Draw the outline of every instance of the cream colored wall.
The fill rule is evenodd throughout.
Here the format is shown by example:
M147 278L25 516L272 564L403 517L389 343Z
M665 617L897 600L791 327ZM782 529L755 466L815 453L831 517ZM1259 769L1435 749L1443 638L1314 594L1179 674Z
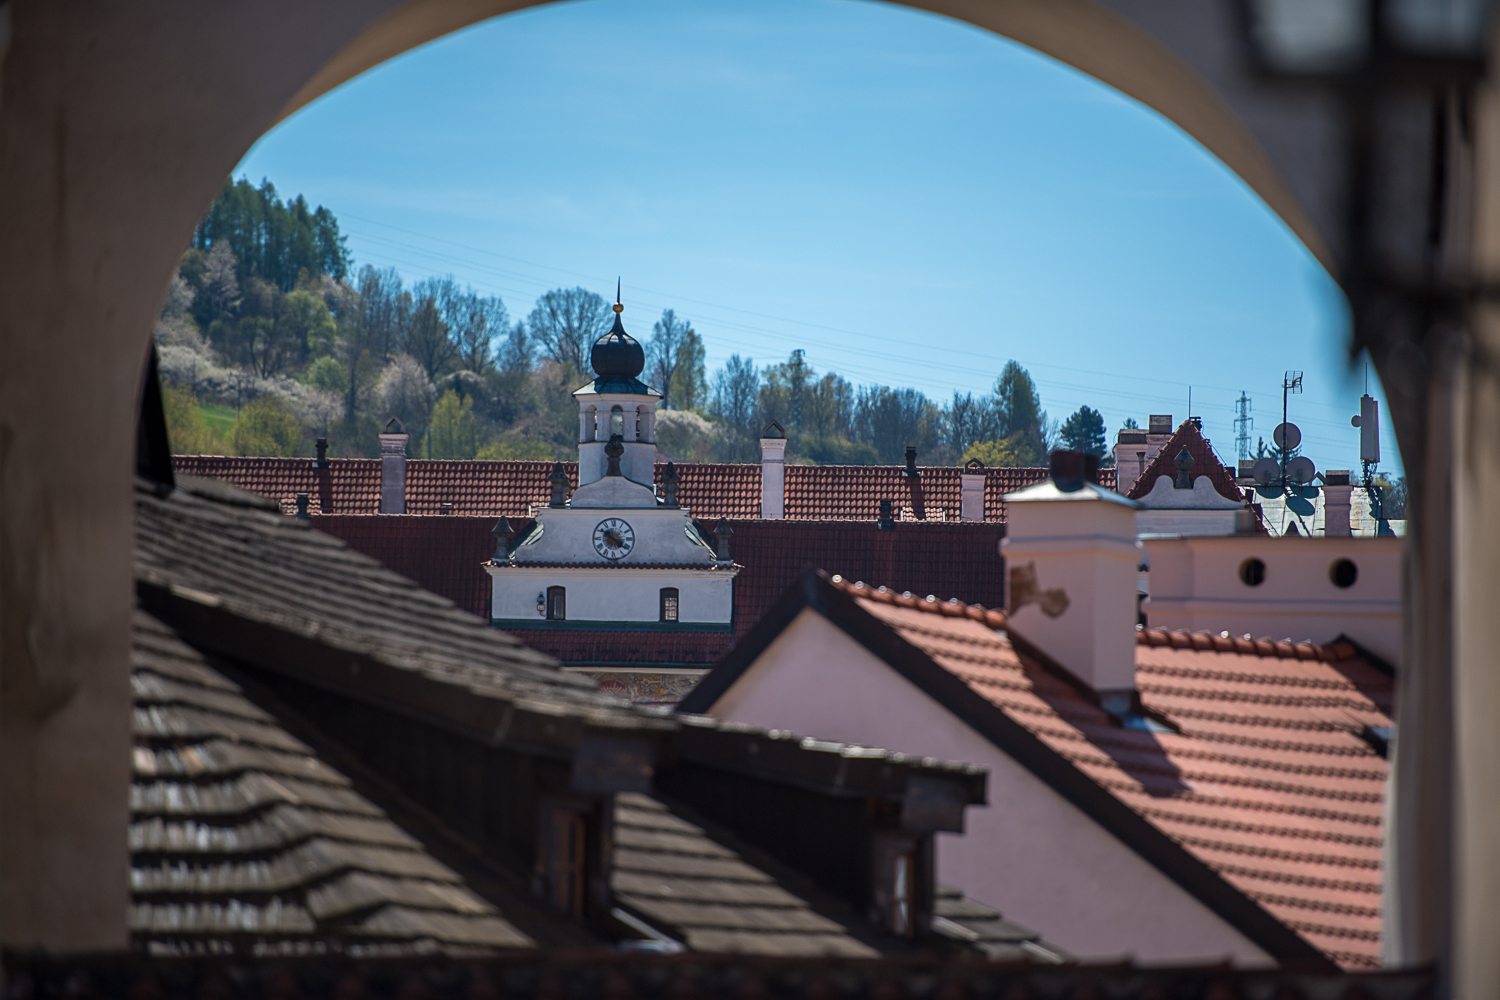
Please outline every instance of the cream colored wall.
M988 806L968 809L965 834L938 837L938 876L1081 957L1132 955L1144 961L1230 958L1244 964L1271 963L1267 954L1077 808L812 609L805 609L709 711L717 717L819 737L980 764L989 767Z

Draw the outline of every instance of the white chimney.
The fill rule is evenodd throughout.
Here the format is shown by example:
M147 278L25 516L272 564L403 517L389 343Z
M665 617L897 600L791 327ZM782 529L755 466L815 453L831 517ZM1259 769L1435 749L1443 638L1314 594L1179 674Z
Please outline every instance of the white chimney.
M1141 505L1084 479L1083 454L1057 451L1052 455L1053 479L1005 497L1008 527L1000 548L1007 568L1007 604L1010 623L1018 637L1031 643L1100 694L1106 708L1120 714L1134 704L1138 569L1146 553L1136 537L1135 514Z
M400 421L393 416L385 425L384 432L379 435L382 456L381 475L381 493L379 514L405 514L405 498L406 449L409 437Z
M785 519L785 471L784 456L787 442L784 429L774 420L766 426L760 441L762 456L761 468L762 482L761 517L767 519Z
M1351 526L1351 499L1353 487L1350 483L1350 473L1346 470L1327 470L1324 475L1324 537L1350 537L1352 533Z
M984 465L976 459L970 461L961 475L960 520L965 521L981 522L985 520L985 487L987 475Z

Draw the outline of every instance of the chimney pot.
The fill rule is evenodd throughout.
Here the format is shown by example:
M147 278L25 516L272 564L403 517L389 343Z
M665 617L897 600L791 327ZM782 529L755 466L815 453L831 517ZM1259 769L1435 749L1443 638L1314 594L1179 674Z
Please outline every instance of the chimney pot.
M893 514L893 505L891 500L887 499L883 499L879 501L879 510L877 522L877 530L894 530L895 526Z
M1083 452L1058 449L1050 453L1051 478L1057 489L1066 493L1076 492L1082 489L1086 480L1086 470L1085 457Z
M327 457L328 443L327 437L320 437L316 439L316 458L313 464L314 468L328 468L330 463Z
M916 465L917 451L916 447L908 444L905 448L905 475L909 477L919 477L920 475Z

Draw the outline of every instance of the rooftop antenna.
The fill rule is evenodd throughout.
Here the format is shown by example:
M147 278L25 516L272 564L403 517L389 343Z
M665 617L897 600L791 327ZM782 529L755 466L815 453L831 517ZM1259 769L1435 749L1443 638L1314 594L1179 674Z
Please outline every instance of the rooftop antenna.
M617 276L617 290L616 305L621 304L621 280L619 276Z
M1250 431L1253 426L1253 419L1251 415L1251 398L1242 390L1241 396L1236 403L1236 417L1234 423L1236 434L1236 442L1237 460L1247 462L1250 458L1249 442L1250 438Z

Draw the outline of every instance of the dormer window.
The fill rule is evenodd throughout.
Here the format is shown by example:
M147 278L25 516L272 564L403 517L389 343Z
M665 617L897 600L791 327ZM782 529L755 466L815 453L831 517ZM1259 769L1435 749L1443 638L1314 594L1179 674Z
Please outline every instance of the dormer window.
M561 586L553 586L546 589L546 620L561 621L566 620L566 588Z
M543 799L538 817L537 849L533 891L554 911L573 919L588 918L602 868L599 854L601 843L598 802L587 797L571 795L559 795Z
M661 588L660 593L660 622L679 622L679 590L675 588Z

